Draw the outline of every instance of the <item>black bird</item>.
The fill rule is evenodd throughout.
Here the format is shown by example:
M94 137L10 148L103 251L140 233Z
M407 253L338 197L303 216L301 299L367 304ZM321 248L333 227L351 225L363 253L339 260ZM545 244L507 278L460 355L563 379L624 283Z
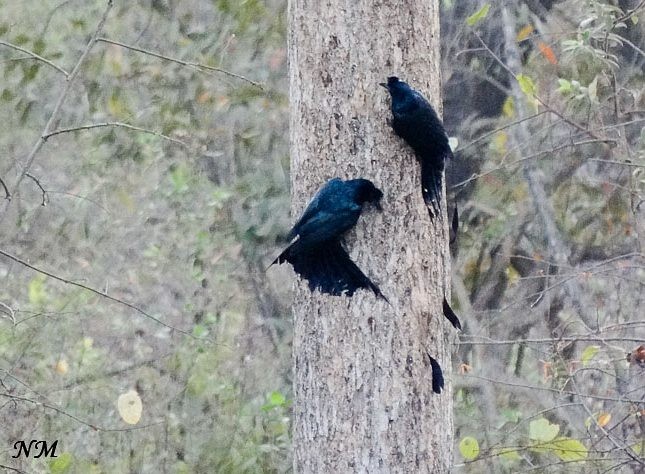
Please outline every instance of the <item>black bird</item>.
M287 236L290 244L271 264L287 262L292 264L294 271L307 280L311 291L317 289L324 293L335 295L346 294L351 297L359 288L369 288L378 296L386 300L376 285L357 267L341 244L341 236L356 224L365 203L373 203L381 210L379 201L384 194L368 179L354 179L345 181L335 178L326 183L317 193Z
M402 138L412 147L421 166L422 194L431 218L440 214L440 209L442 185L442 174L444 170L445 160L452 157L449 141L442 122L429 102L418 92L413 89L405 82L396 77L388 77L387 83L380 83L383 87L387 88L392 98L393 127L396 134Z

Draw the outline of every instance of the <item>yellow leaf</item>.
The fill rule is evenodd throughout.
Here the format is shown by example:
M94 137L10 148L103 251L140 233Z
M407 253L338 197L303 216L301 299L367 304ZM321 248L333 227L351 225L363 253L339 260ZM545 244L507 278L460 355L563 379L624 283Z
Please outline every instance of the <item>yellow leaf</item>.
M479 454L480 450L478 442L475 438L471 437L464 437L459 444L459 449L462 456L467 460L474 460Z
M516 37L516 42L520 42L528 38L530 34L534 31L534 29L533 25L529 24L521 28Z
M505 154L507 150L508 134L502 131L495 135L492 141L493 149L501 155Z
M597 422L600 427L604 427L605 426L610 422L611 418L611 414L609 413L604 412L598 415Z
M514 101L512 96L508 96L504 102L502 109L503 114L505 117L512 118L514 115Z
M59 374L59 375L63 375L67 373L69 369L69 365L67 361L64 359L59 359L56 363L54 367L55 372Z
M134 390L131 390L119 396L117 402L117 408L121 417L125 423L133 425L137 424L140 420L142 413L142 401L138 393Z
M523 93L528 96L531 97L535 95L537 91L537 87L533 81L530 77L524 74L517 74L517 80Z

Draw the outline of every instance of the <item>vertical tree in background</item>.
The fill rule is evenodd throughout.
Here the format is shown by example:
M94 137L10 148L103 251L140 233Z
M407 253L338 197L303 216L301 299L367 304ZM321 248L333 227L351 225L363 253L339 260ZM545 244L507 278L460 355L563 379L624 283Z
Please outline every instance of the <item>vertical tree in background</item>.
M296 472L447 472L451 463L452 393L449 380L442 395L433 394L428 352L449 372L450 352L444 331L441 302L449 280L447 216L431 221L419 191L420 169L410 149L391 131L388 93L377 85L389 75L399 75L424 93L434 105L440 105L439 34L438 1L420 0L391 4L368 0L315 2L291 0L289 10L292 193L294 217L299 214L312 195L328 178L366 177L384 191L384 213L367 212L346 240L354 260L381 288L391 305L363 290L350 299L311 293L301 281L297 287L294 305L294 467Z

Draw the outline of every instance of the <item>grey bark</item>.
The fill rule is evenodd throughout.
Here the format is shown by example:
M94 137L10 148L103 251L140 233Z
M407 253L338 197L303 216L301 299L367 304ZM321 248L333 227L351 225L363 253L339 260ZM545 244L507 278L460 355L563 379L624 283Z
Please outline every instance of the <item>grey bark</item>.
M387 121L390 117L388 93L377 85L389 75L399 75L424 93L435 106L440 104L438 1L381 2L370 0L291 0L289 7L289 57L290 63L292 216L298 216L309 199L328 178L366 177L384 191L384 212L367 211L345 241L353 259L380 287L392 305L376 299L369 291L359 291L352 299L311 293L301 280L297 285L294 306L294 471L301 473L330 472L367 472L448 473L452 458L452 404L450 348L441 306L444 291L449 296L448 228L444 200L442 218L431 222L421 196L419 167L411 151L393 132ZM427 351L437 359L445 371L446 389L440 396L433 393Z

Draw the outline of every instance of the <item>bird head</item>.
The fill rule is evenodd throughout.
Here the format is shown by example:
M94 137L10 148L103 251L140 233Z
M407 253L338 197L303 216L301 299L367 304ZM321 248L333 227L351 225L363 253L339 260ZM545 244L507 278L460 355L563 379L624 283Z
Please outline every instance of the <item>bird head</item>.
M378 210L382 210L380 202L384 194L369 180L365 179L356 179L348 181L354 187L355 193L355 201L362 206L365 202L373 203Z
M386 88L389 92L394 102L402 102L411 97L413 97L414 93L413 89L405 82L401 80L395 76L391 76L387 78L387 83L380 83L380 85Z

